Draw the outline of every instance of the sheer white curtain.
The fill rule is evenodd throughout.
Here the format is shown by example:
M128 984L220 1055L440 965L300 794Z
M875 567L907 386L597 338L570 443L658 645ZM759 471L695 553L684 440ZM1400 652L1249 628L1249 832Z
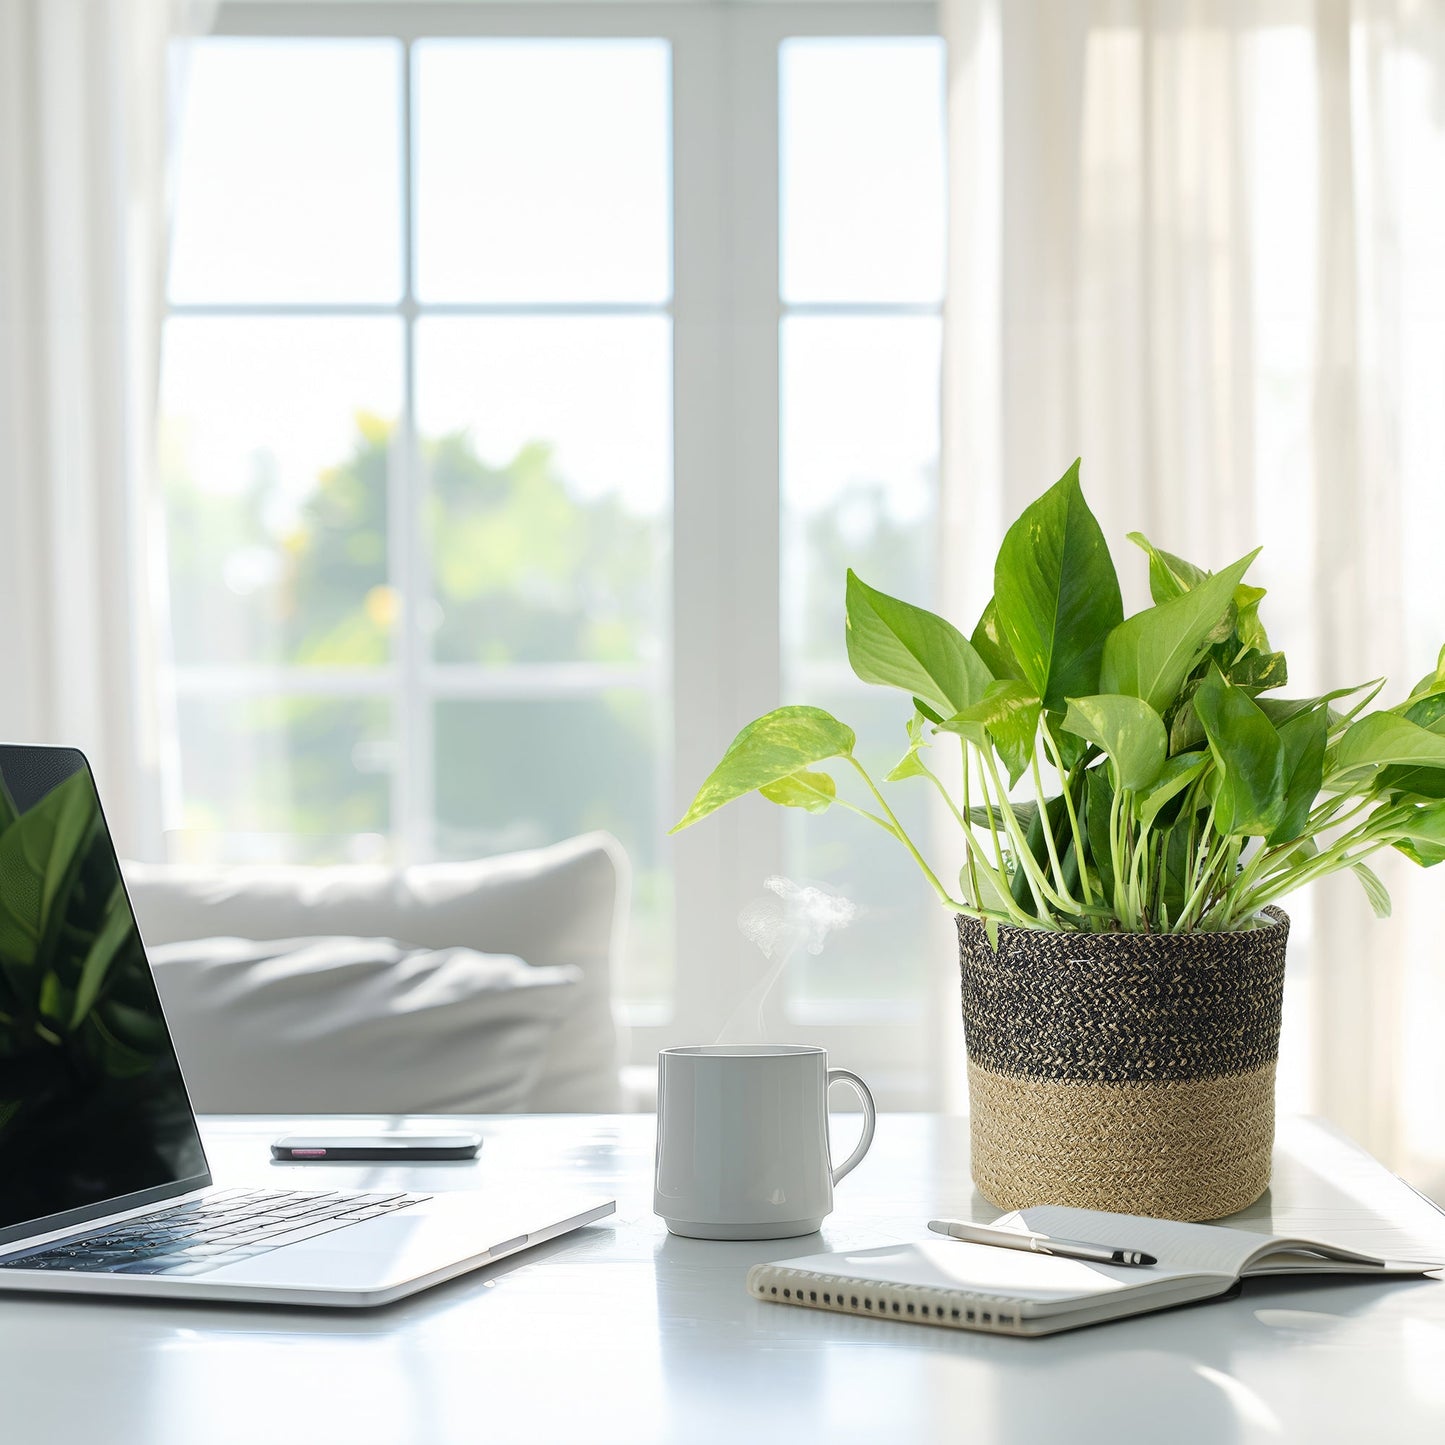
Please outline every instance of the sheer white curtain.
M166 121L176 71L167 42L200 29L214 7L177 0L0 0L0 549L0 738L79 745L92 757L120 847L141 854L158 845L157 720L149 542L154 523L152 445L166 233Z
M969 619L988 594L987 565L1001 525L1081 454L1085 487L1111 540L1131 605L1146 602L1143 562L1122 539L1131 527L1211 567L1265 543L1251 580L1270 588L1265 621L1290 658L1292 694L1388 674L1398 698L1432 665L1445 628L1445 132L1445 6L1408 0L1235 3L1218 0L944 0L950 55L951 232L943 538L955 612ZM1395 896L1394 917L1378 923L1348 875L1295 898L1281 1104L1325 1113L1428 1188L1445 1189L1445 942L1445 869L1425 874L1394 854L1379 867Z

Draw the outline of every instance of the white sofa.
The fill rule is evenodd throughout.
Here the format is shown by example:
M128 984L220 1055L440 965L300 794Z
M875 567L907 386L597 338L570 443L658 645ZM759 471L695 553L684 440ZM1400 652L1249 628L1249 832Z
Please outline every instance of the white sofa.
M611 1006L612 966L625 928L629 877L625 852L612 836L595 832L548 847L474 862L420 865L398 870L361 865L229 867L127 863L125 873L146 946L169 955L158 946L203 939L289 940L331 936L395 940L414 950L469 950L513 956L534 968L564 969L566 990L530 990L561 999L558 1017L537 1035L546 1054L535 1083L509 1105L525 1112L613 1111L622 1106L618 1037ZM199 1008L171 1020L182 1062L202 1108L207 1107L207 1059L223 1042L234 1053L247 1034L269 1026L247 1008L260 991L235 984L234 970L221 1007ZM442 1031L468 1015L462 1008L402 1009L407 1025ZM296 1071L294 1113L308 1112L306 1064L299 1047L279 1063ZM388 1112L405 1112L442 1093L398 1087ZM167 982L168 967L157 964L157 977L170 1014L177 1014L177 999L193 996ZM251 1108L232 1086L223 1092L227 1111L246 1112ZM418 1084L430 1065L411 1041ZM356 1058L357 1077L364 1077L367 1059ZM269 1060L279 1057L268 1033Z

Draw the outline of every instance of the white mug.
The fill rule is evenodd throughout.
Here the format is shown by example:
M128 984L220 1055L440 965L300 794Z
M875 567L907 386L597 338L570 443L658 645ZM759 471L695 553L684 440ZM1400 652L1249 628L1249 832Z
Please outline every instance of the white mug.
M763 1239L792 1237L817 1231L833 1206L833 1186L861 1161L872 1142L876 1121L875 1103L865 1082L846 1069L829 1069L824 1048L787 1045L720 1045L666 1049L659 1053L655 1209L673 1234L706 1239ZM863 1101L864 1123L859 1144L837 1169L832 1168L828 1132L827 1090L834 1081L849 1084Z

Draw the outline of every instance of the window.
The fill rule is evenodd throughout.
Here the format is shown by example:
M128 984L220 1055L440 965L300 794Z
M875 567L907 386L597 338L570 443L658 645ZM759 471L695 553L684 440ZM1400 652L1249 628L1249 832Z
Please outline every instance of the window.
M825 1042L868 1041L865 1062L894 1069L893 1104L922 1099L919 1020L930 899L899 861L843 818L795 820L752 800L673 840L665 832L739 725L782 700L835 701L873 757L903 750L900 719L848 675L841 642L843 568L926 603L931 583L943 242L943 61L929 5L226 3L216 33L193 50L182 133L161 393L175 731L168 761L169 848L180 858L422 861L486 855L602 826L621 838L634 864L634 921L621 989L641 1061L661 1043L711 1037L771 966L739 934L736 916L777 872L851 893L860 919L818 956L797 961L763 1009L770 1028L805 1022Z

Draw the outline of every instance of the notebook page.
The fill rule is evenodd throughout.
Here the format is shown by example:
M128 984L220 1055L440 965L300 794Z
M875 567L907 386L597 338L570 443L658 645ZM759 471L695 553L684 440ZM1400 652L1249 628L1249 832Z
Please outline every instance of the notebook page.
M1145 1295L1189 1277L1197 1277L1197 1271L1156 1268L1146 1270L1091 1263L951 1240L915 1244L895 1245L859 1251L847 1251L776 1261L772 1268L813 1272L823 1279L927 1287L1002 1298L1058 1303L1117 1295L1134 1291Z
M1216 1273L1236 1277L1259 1251L1269 1249L1271 1237L1239 1230L1058 1206L1036 1206L997 1219L993 1227L1140 1250L1156 1256L1160 1264L1147 1271L1156 1276L1163 1271Z
M1396 1260L1445 1260L1445 1212L1408 1186L1356 1144L1315 1120L1286 1116L1279 1121L1271 1184L1262 1199L1219 1225L1271 1236L1322 1240L1381 1258Z

